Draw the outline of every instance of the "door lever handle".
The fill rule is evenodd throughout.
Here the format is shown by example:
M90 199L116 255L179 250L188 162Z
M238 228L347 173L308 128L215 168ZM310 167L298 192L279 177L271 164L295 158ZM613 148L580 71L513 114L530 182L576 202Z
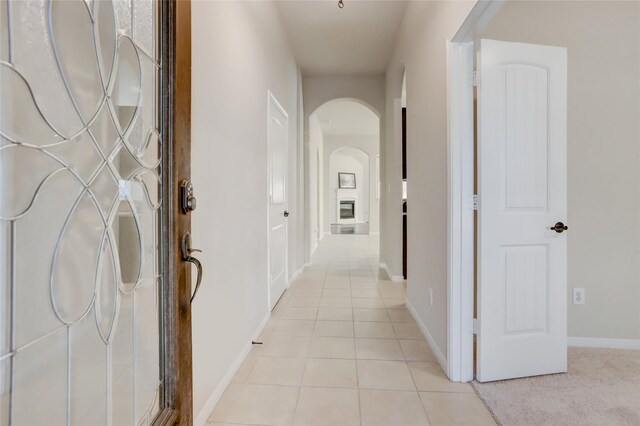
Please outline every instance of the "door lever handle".
M203 269L202 264L199 260L191 255L191 253L196 252L203 252L199 249L191 249L191 236L188 231L183 235L181 247L182 260L186 262L192 263L197 269L197 276L195 289L192 294L190 298L190 303L192 303L201 285L203 273Z
M191 263L196 266L197 270L197 276L195 289L190 299L190 303L192 304L196 296L201 284L202 280L202 276L203 270L201 262L197 259L193 257L190 256L184 260Z

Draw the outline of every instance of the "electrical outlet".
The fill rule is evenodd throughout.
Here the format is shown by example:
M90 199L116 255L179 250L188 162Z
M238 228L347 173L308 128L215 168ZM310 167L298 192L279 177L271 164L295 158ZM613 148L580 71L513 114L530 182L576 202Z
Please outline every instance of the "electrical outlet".
M428 288L428 292L429 302L430 306L433 306L433 290L432 288Z
M576 305L584 305L585 303L585 289L583 288L573 288L573 304Z

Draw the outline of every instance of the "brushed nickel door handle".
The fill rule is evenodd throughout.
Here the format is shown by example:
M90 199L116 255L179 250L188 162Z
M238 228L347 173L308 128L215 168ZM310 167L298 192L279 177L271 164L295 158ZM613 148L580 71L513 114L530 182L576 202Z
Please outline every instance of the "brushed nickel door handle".
M196 258L189 256L189 257L184 260L188 262L189 262L196 266L197 270L197 276L195 289L190 299L190 303L192 304L197 294L201 284L202 280L203 270L201 262Z
M203 269L202 264L199 260L191 255L191 253L196 252L202 252L202 250L198 249L191 248L191 236L188 231L183 235L181 247L182 260L186 262L192 263L197 269L197 276L195 289L192 294L190 298L190 303L192 303L201 285L203 273Z

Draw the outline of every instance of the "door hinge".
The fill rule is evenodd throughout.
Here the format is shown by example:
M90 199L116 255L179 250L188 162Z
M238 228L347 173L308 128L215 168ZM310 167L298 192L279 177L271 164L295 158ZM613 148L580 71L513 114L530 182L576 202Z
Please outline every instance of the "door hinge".
M479 320L475 318L474 318L472 322L472 327L473 333L474 335L478 335L479 331Z
M480 80L480 76L478 71L476 70L475 69L472 73L472 86L475 87L479 86Z
M478 194L473 194L471 197L471 209L477 211L479 210L479 198Z

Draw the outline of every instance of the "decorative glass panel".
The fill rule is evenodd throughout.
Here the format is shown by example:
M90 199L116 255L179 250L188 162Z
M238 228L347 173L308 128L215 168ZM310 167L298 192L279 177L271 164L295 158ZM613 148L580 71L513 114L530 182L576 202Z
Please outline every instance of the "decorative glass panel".
M160 317L162 274L160 267L159 215L162 204L159 107L158 14L156 0L0 0L0 425L43 424L75 424L98 425L150 424L159 410L162 379L160 360Z

